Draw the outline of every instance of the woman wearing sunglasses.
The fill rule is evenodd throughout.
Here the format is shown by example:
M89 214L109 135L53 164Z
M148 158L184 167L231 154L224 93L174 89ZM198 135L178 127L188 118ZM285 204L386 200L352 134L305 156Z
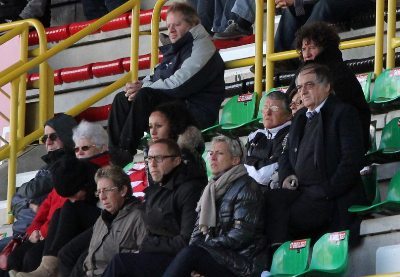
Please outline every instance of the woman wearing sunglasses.
M50 221L48 231L51 235L47 237L44 246L43 256L40 262L41 255L36 254L35 259L28 254L29 261L38 260L37 264L31 262L31 266L23 266L21 271L31 271L38 267L35 271L27 273L20 272L17 276L50 276L57 272L57 268L58 260L57 256L60 249L72 239L86 230L93 225L100 213L100 209L96 207L97 200L94 196L94 188L90 191L84 191L72 196L66 194L62 190L63 184L67 187L72 185L67 184L60 178L54 180L58 189L52 192L57 195L69 198L60 209L52 214L52 208L57 209L58 207L50 204L48 209L42 209L40 214L46 214ZM107 133L101 125L83 121L73 130L73 139L75 143L75 155L80 161L87 162L98 168L109 164L109 156L107 151L108 139ZM88 247L91 235L91 230L79 246L75 245L76 250L79 254L84 251ZM67 176L77 174L74 172L66 173ZM53 168L52 171L57 171L57 168ZM16 272L11 273L16 275Z

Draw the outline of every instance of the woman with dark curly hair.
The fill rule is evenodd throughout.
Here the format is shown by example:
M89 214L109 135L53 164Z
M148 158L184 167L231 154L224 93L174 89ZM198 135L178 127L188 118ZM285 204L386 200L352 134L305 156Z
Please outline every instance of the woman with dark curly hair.
M362 89L355 75L343 60L341 52L339 48L340 39L337 33L333 27L324 22L316 22L304 26L296 33L296 48L300 55L300 60L304 63L311 61L327 66L331 71L333 78L333 87L335 95L341 100L353 106L357 109L363 130L364 151L367 152L370 146L369 131L369 127L371 118L371 114ZM297 73L287 91L292 91L295 87L294 81L297 76Z

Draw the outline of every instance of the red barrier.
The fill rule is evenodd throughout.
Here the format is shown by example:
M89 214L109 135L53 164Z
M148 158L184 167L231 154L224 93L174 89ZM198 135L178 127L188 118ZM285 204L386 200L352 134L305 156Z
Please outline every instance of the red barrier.
M91 107L87 109L75 117L78 122L84 119L88 121L93 122L104 120L107 120L109 112L110 112L111 108L111 104L99 107Z
M101 77L114 75L123 73L124 71L123 65L122 64L123 60L122 58L117 60L102 62L98 62L93 64L92 69L93 76L97 77L97 78Z
M71 23L68 28L70 35L75 35L73 34L77 33L86 27L90 24L96 21L96 19L93 20L82 22ZM99 30L98 30L92 33L97 33L101 31Z
M111 31L115 30L120 29L126 28L130 26L130 22L128 18L129 14L127 13L126 13L117 18L112 20L101 27L100 30L104 32Z
M61 69L61 76L62 82L67 83L86 80L93 78L92 67L93 64L89 64L81 66L66 68Z
M213 40L214 44L218 50L223 49L250 44L255 42L255 35L249 35L251 36L247 36L235 39L229 40Z

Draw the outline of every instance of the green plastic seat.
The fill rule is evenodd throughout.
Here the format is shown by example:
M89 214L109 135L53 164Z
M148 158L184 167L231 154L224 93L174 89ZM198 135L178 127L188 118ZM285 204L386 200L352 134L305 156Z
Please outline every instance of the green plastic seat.
M386 124L382 131L381 139L379 147L376 151L372 151L365 156L370 162L377 163L385 163L392 162L400 160L400 128L398 124L400 117L397 117L392 119L389 123Z
M370 88L372 76L373 73L371 72L369 73L357 74L356 77L358 80L362 88L365 98L367 102L370 102Z
M359 212L380 213L388 214L393 213L400 211L400 170L392 178L389 184L386 200L375 203L369 206L355 205L349 208L349 212L355 211Z
M208 151L204 151L204 153L202 155L203 160L205 161L207 174L208 179L210 179L212 175L211 170L210 161L208 157Z
M400 96L399 92L400 90L400 68L394 68L392 69L388 69L383 72L376 78L373 91L371 97L370 102L376 104L382 104L391 102L397 100Z
M248 125L258 120L255 118L256 98L256 94L252 92L251 97L248 101L238 102L240 96L237 95L232 97L224 106L222 112L221 118L218 124L202 130L203 135L208 138L215 135L219 132L228 132Z
M303 240L289 241L282 244L274 253L270 272L271 276L292 276L301 273L305 271L307 267L310 249L310 239L305 239Z
M374 205L381 202L381 197L378 184L377 181L377 167L375 166L374 165L370 174L364 175L362 177L364 190L366 194L367 199L371 202L372 205ZM359 214L365 213L364 208L364 206L354 205L348 209L349 212L356 213L361 213ZM362 207L361 209L358 207Z
M342 232L328 233L322 236L315 244L312 251L312 255L309 267L305 272L293 276L339 276L345 273L347 269L348 261L348 238L349 234L348 231L340 231Z

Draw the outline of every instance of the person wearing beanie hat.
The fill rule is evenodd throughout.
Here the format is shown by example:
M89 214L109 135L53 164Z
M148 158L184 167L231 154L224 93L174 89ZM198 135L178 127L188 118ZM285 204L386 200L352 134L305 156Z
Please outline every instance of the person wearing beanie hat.
M12 213L17 220L13 225L13 232L14 236L24 234L27 228L31 223L34 217L38 207L52 189L53 185L49 168L53 163L66 154L72 155L74 146L72 138L72 128L77 125L73 117L65 114L58 114L46 122L44 128L44 135L41 140L45 146L47 154L41 157L46 164L37 173L34 178L20 186L12 200Z
M63 246L74 237L92 226L95 222L100 213L100 209L96 205L97 200L95 197L96 184L94 180L94 176L98 168L98 166L86 160L80 160L73 156L67 155L57 161L50 167L54 188L49 197L54 194L66 200L64 205L59 206L55 203L58 209L50 215L52 208L44 209L40 209L35 219L46 217L48 222L48 226L42 251L26 251L23 258L22 267L16 268L10 272L10 276L56 276L58 263L57 254L59 250ZM30 273L20 272L15 270L25 271ZM31 225L28 230L30 231L33 229ZM47 213L47 216L41 215ZM42 233L42 229L40 229L40 234Z

